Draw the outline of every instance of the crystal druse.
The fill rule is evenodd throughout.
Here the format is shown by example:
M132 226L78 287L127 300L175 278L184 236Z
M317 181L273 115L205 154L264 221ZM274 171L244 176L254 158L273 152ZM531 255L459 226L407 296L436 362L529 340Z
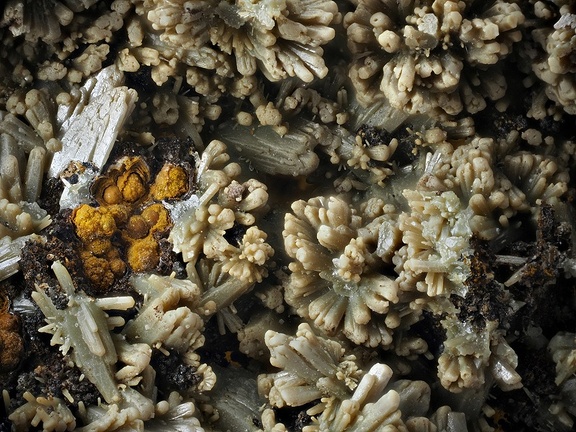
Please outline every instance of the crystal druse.
M0 9L0 430L87 431L296 432L571 431L576 419L576 221L574 169L576 162L576 6L572 0L49 0L39 1L7 0Z

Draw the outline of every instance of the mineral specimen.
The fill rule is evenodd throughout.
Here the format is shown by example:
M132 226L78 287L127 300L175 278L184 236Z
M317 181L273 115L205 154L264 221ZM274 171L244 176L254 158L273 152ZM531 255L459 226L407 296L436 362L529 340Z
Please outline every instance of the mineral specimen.
M573 431L576 393L574 167L576 163L575 8L571 0L260 0L48 0L38 1L9 0L0 4L0 425L0 430L329 432L372 431Z
M301 316L314 320L315 324L333 336L340 330L355 343L376 346L381 343L386 345L391 341L390 329L381 315L385 315L399 299L397 282L381 273L385 265L384 259L391 254L399 239L399 232L383 233L382 237L389 237L380 243L382 258L377 253L377 247L380 240L379 230L394 229L394 207L388 208L381 203L377 216L357 214L341 197L317 197L306 201L297 201L292 206L295 215L286 214L284 235L287 254L297 260L290 264L291 277L285 288L286 302L297 309ZM372 317L372 313L379 314Z
M490 2L484 5L479 2L439 1L407 1L367 0L358 2L354 11L345 15L344 22L349 40L349 49L355 57L349 72L362 103L369 104L371 100L386 97L393 106L414 113L445 113L454 115L465 109L469 112L481 111L486 105L485 99L497 100L503 97L506 89L506 81L500 70L493 66L511 53L513 44L522 38L519 28L524 21L524 16L517 3L500 1Z

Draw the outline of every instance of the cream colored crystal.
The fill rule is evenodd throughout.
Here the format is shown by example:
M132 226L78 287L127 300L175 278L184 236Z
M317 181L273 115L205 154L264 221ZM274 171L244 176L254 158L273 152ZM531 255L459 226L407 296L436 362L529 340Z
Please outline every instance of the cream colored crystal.
M473 113L485 108L484 98L497 99L503 96L501 89L505 82L496 87L489 88L493 78L485 79L484 75L489 67L510 54L512 45L521 39L520 27L525 18L517 4L500 1L472 12L470 4L454 0L430 0L407 4L386 0L360 0L352 12L346 14L344 21L348 36L348 46L354 56L349 73L361 103L366 105L385 96L394 107L413 113L445 114L454 115L465 109Z
M388 312L391 304L398 302L398 286L394 280L379 273L378 269L384 266L384 261L375 253L379 231L366 228L371 224L383 223L394 216L389 214L383 214L372 220L357 214L356 210L340 197L317 197L306 201L298 201L292 204L294 214L288 213L285 218L284 239L286 251L295 261L288 265L292 273L285 286L285 299L302 316L314 320L314 324L330 334L334 334L340 330L355 343L373 346L390 343L390 331L382 320L372 314L384 314Z
M361 372L354 362L355 356L345 356L343 348L338 342L316 336L308 324L301 324L295 336L291 336L268 330L265 335L265 342L271 352L270 364L283 370L275 374L259 376L259 391L267 397L271 405L277 407L303 405L323 397L343 399L356 387L358 378Z

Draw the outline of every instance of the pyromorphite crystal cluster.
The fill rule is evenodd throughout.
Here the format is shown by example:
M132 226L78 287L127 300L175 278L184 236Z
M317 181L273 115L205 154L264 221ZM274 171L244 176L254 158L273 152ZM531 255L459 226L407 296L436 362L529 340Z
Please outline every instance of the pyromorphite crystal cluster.
M89 431L293 432L571 431L576 423L576 262L575 173L576 159L576 6L573 0L42 0L0 0L0 413L0 430Z

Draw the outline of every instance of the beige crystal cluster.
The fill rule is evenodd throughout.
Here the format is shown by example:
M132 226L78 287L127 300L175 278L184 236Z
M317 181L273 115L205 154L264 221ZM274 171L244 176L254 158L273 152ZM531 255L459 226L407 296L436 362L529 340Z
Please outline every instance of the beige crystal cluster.
M482 110L486 105L485 99L497 100L505 96L506 80L495 65L511 53L513 44L521 39L520 27L525 18L517 3L500 1L487 3L446 0L422 1L404 1L368 0L359 1L354 11L347 14L344 19L350 50L354 56L350 73L361 103L367 105L374 99L386 97L392 106L414 113L446 114L455 115L464 110L472 113ZM479 12L468 13L475 8L480 8Z
M576 110L575 7L571 0L460 0L8 0L0 5L0 418L0 430L88 431L299 432L573 430L576 416L575 219Z

